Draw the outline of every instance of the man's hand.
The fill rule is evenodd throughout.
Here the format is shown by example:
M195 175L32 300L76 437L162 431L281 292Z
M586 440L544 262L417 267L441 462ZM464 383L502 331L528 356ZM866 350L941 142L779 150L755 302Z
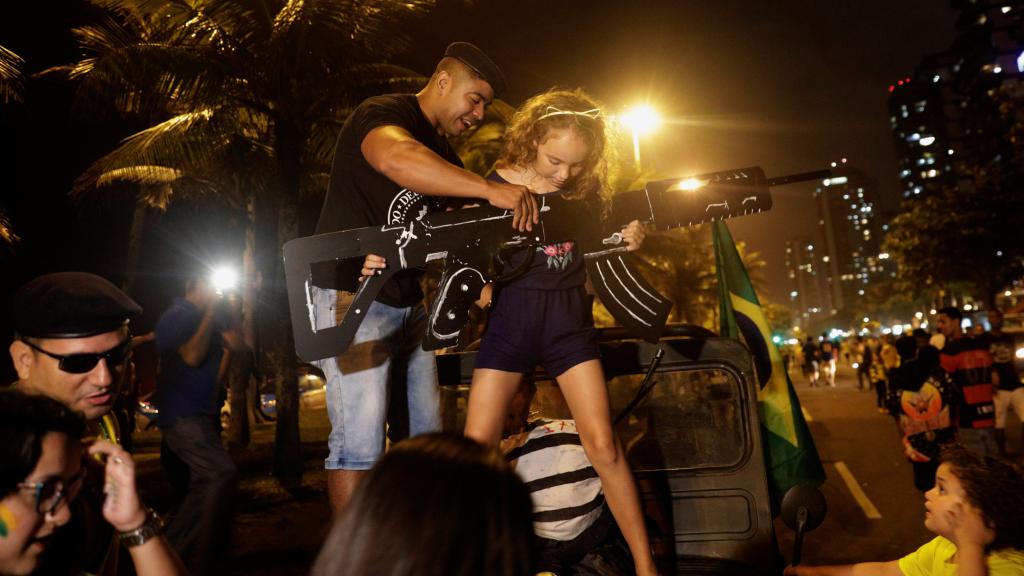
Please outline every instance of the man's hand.
M627 226L623 228L621 234L623 239L627 244L627 251L634 251L640 248L645 238L646 234L644 227L640 224L638 220L632 220Z
M490 204L498 208L514 210L512 227L521 231L532 231L533 225L539 222L539 213L534 196L525 186L515 185L490 181L487 180L488 192L487 198Z
M373 254L369 254L365 257L359 280L361 282L368 277L381 274L382 270L387 267L386 259L384 257Z

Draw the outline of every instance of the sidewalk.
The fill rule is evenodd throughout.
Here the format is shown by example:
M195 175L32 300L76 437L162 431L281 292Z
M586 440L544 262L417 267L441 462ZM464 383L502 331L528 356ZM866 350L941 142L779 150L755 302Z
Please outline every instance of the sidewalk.
M330 526L330 513L326 492L326 475L322 464L327 452L326 441L330 428L325 410L321 408L300 411L301 452L304 465L301 484L285 487L272 474L275 427L273 423L255 424L252 429L252 437L249 447L231 451L240 473L239 495L230 553L231 575L304 575L308 573ZM160 433L154 429L135 433L135 457L143 500L161 514L167 513L171 503L170 487L159 461Z

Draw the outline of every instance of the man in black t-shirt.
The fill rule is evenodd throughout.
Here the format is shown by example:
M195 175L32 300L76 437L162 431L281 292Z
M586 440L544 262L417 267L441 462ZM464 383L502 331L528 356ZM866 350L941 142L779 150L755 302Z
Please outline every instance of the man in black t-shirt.
M1003 332L1003 316L999 310L993 309L987 313L991 329L978 338L986 344L993 361L992 368L998 375L998 386L995 391L994 401L995 409L995 430L997 447L1001 456L1006 456L1005 435L1006 417L1011 406L1019 419L1024 419L1024 390L1015 365L1015 354L1016 348L1014 336Z
M418 94L381 95L364 100L349 116L337 139L329 187L316 229L316 234L370 226L403 226L429 211L442 209L439 197L446 196L485 201L496 207L515 210L512 226L528 231L537 220L535 200L525 187L493 182L465 170L445 137L458 135L480 121L488 104L504 87L504 78L495 64L475 46L467 43L452 43L426 85ZM385 446L385 429L392 440L440 429L437 377L433 354L422 349L421 340L427 323L420 286L421 270L404 270L394 275L368 310L352 343L344 355L317 361L327 378L327 403L332 429L328 442L330 453L324 464L328 471L328 489L332 510L339 512L366 471L374 464ZM316 329L332 327L344 316L361 277L374 274L389 264L381 257L370 255L363 261L326 261L312 267L312 310Z

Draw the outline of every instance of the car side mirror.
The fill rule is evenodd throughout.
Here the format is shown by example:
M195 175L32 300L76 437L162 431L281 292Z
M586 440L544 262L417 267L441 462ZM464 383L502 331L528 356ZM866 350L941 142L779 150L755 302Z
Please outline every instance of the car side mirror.
M827 513L827 504L824 496L817 487L807 484L799 484L789 489L783 499L781 506L781 516L784 522L788 527L796 532L792 562L793 566L799 565L801 560L803 533L816 529L821 524Z

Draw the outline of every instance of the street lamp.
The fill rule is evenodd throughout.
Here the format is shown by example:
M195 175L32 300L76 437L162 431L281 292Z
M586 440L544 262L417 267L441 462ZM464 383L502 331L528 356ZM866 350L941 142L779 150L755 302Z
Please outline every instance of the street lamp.
M625 126L629 127L632 133L635 165L639 168L640 164L640 136L645 135L653 131L660 125L661 121L660 115L650 106L646 104L641 104L629 110L621 117L621 121Z

